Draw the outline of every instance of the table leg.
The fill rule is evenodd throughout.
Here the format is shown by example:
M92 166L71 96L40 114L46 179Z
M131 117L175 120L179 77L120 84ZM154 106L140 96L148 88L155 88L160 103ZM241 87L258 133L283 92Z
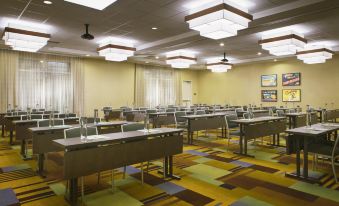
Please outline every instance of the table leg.
M13 130L10 130L10 143L9 141L10 145L13 145Z
M76 206L77 205L78 193L78 180L77 178L73 178L69 180L69 196L68 200L72 206Z
M300 161L301 163L300 158L300 141L298 137L296 140L296 169L297 177L300 177Z
M303 177L307 179L308 177L308 140L307 142L308 138L304 138L304 147L303 152L304 150L303 158L304 162L303 169Z
M45 158L44 154L38 154L38 168L37 173L41 176L43 176L44 166L44 162Z
M5 134L5 126L6 125L2 124L2 137L6 136L5 135L4 132Z
M24 158L26 158L27 151L26 150L26 143L25 139L22 139L21 142L21 156Z
M243 127L244 126L240 125L240 135L239 140L240 152L239 150L240 154L243 154Z

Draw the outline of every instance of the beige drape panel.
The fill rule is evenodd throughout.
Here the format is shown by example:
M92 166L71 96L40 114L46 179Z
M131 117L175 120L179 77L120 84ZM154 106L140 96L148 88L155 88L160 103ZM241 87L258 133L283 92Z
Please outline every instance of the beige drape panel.
M181 71L177 70L161 67L141 65L136 65L136 79L135 102L135 106L140 107L154 107L159 105L164 106L172 104L172 105L176 104L177 105L181 104Z
M78 114L81 115L85 114L84 113L84 90L85 86L84 79L84 66L83 59L79 58L71 58L71 70L73 85L73 111Z
M40 108L53 109L62 112L68 111L82 114L84 102L84 70L83 62L81 58L66 57L57 55L42 54L38 53L19 52L4 50L0 50L0 55L1 101L1 111L6 111L8 104L16 105L20 108L24 110L29 107L34 109L38 103Z
M0 50L0 111L5 111L8 109L8 105L10 104L12 108L13 108L16 103L15 97L16 83L16 70L18 66L18 54L19 53L10 51L4 50Z

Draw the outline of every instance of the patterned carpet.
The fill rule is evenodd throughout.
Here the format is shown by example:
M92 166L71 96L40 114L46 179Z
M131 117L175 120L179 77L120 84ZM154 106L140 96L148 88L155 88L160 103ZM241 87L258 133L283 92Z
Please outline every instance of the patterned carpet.
M255 205L265 206L272 205L305 205L310 206L314 205L323 206L339 205L339 184L335 184L329 165L325 162L320 161L317 172L312 171L311 175L321 178L321 184L311 184L284 177L286 172L292 172L295 168L293 156L287 156L283 147L273 147L267 145L269 138L249 145L249 153L256 156L254 158L239 156L232 153L238 149L237 137L233 138L229 147L227 147L227 140L218 138L211 132L208 137L203 137L203 132L192 146L185 145L184 153L175 157L175 174L181 176L182 180L165 180L157 173L162 164L160 160L151 162L149 173L145 175L145 185L140 183L140 164L127 167L127 175L125 179L122 178L122 169L117 169L115 175L115 189L112 193L110 179L110 171L102 172L100 184L96 184L98 177L94 175L85 178L85 199L79 205L91 206L100 205L104 206L173 205L194 205L198 206L207 205L215 206L224 205L238 206ZM59 206L68 205L64 198L66 182L61 180L62 162L62 153L52 153L48 155L45 168L47 172L47 178L42 178L36 175L35 171L36 165L36 159L24 161L19 154L19 146L8 146L8 138L0 138L0 206L14 206L18 205L33 206Z

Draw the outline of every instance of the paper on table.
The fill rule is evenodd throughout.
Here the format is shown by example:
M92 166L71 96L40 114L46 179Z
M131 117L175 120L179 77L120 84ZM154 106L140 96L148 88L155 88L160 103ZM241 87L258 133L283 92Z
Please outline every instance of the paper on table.
M101 135L90 135L92 136L87 136L87 140L94 140L101 139L105 139L108 137Z

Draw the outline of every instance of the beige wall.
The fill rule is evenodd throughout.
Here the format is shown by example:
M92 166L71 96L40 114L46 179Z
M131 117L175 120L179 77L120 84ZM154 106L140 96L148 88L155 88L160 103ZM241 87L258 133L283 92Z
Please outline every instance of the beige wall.
M135 65L132 63L118 63L106 61L99 59L91 59L89 58L84 60L85 78L85 108L84 110L86 115L92 115L94 109L100 109L105 106L111 106L114 108L118 108L125 105L132 106L134 99L134 85ZM181 70L182 74L182 81L186 80L192 81L192 93L198 94L198 72L189 70ZM198 103L198 95L193 95L193 103Z
M134 98L134 72L135 68L134 64L130 63L118 63L106 61L98 59L85 59L84 65L85 73L85 113L88 115L92 115L94 109L100 109L106 106L111 106L115 108L125 105L132 105Z
M198 102L211 104L215 103L222 104L229 103L235 105L255 104L260 106L261 100L261 89L278 89L278 103L261 103L264 105L285 105L282 101L282 88L300 88L302 93L302 103L294 103L303 107L309 104L315 107L322 106L326 103L330 103L334 102L337 107L339 106L339 56L323 64L309 65L305 64L301 61L294 59L289 59L285 61L256 63L243 65L234 66L232 70L227 73L218 74L207 71L200 71L198 75L198 88L199 94ZM282 87L282 74L289 72L301 72L301 87ZM262 74L278 74L278 87L266 88L262 88L260 80ZM293 103L288 103L288 106L293 106Z

